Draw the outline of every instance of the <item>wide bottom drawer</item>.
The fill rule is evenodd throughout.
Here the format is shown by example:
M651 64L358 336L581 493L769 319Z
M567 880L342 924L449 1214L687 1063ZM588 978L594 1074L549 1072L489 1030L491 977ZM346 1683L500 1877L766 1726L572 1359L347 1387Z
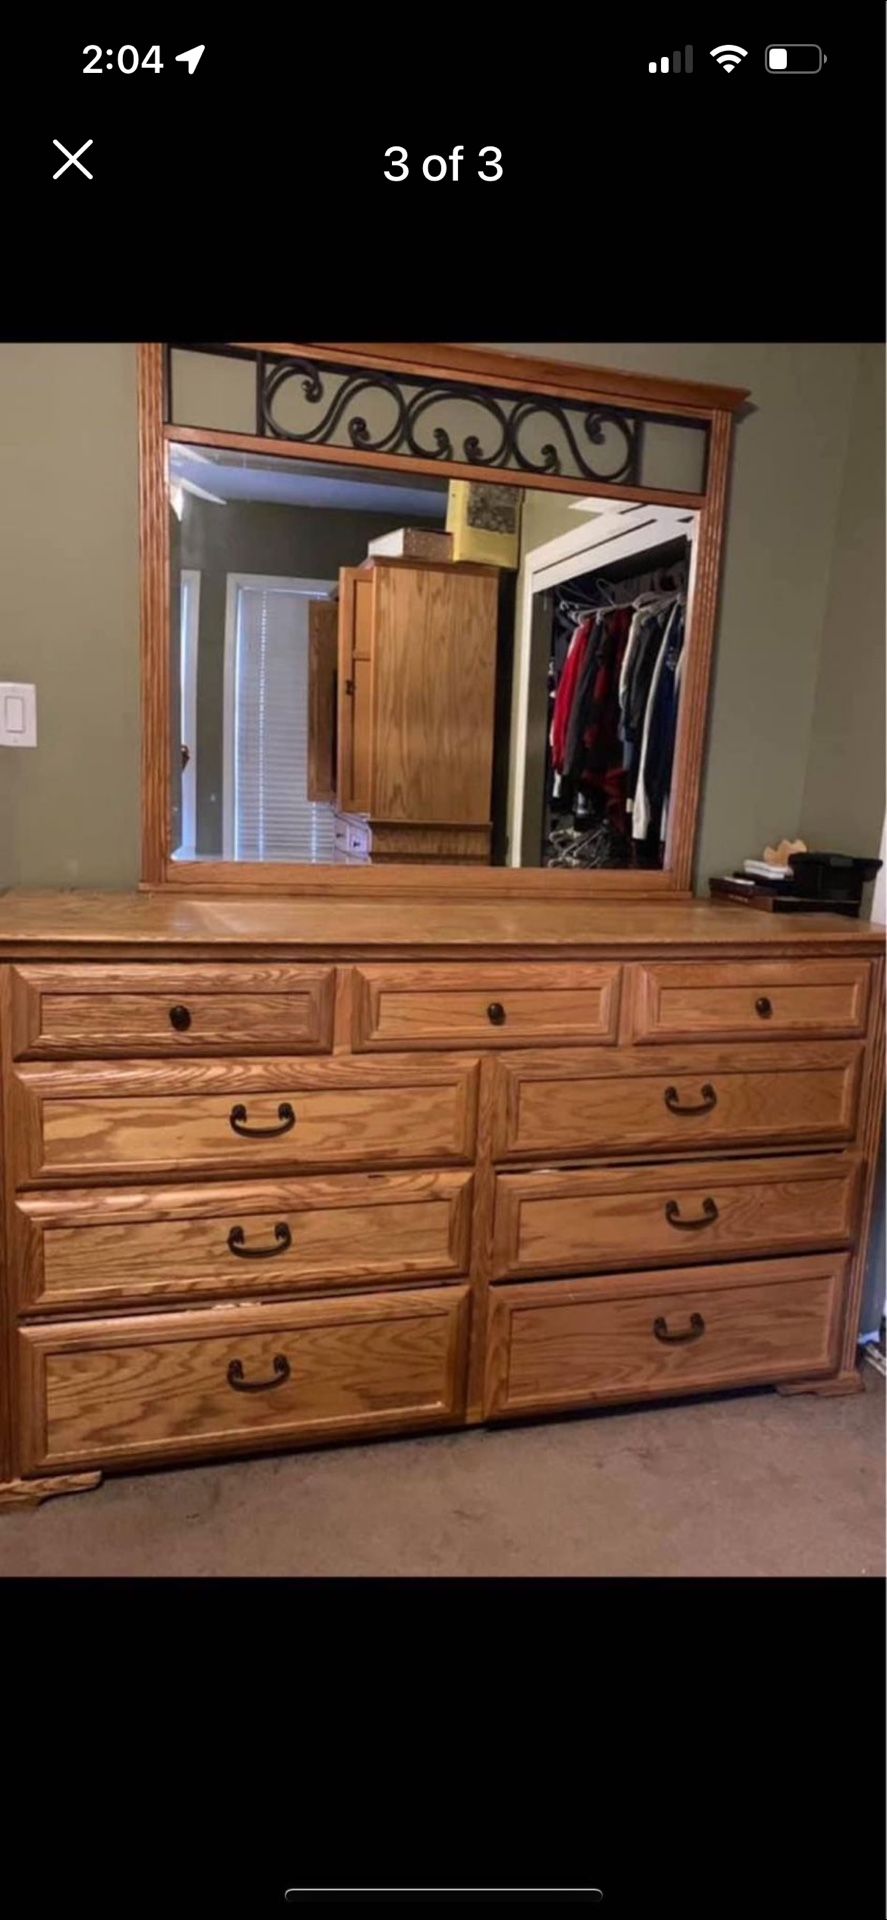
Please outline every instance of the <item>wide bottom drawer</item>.
M25 1474L74 1463L103 1467L267 1448L304 1438L311 1441L451 1423L463 1407L468 1289L450 1289L306 1303L288 1307L236 1307L19 1330L24 1416L22 1451Z
M734 1263L653 1275L606 1275L593 1280L531 1283L494 1287L491 1292L486 1391L486 1417L632 1400L833 1373L837 1371L842 1310L849 1254Z

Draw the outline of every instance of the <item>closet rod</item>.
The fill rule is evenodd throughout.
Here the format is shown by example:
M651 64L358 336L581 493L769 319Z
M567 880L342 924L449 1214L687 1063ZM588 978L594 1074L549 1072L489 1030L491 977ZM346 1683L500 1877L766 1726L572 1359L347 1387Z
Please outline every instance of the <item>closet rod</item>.
M616 610L631 609L640 610L646 607L674 600L686 601L686 588L680 588L639 594L633 599L623 602L592 602L576 601L560 598L559 605L562 610L579 613L605 613Z

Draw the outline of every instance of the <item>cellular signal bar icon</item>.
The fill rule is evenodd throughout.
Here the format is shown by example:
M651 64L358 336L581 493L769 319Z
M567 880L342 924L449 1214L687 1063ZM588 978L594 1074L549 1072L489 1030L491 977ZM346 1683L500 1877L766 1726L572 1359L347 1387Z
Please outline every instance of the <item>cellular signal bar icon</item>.
M648 71L652 74L659 72L665 74L671 71L680 74L682 70L688 74L693 73L693 46L686 46L683 51L683 56L680 51L675 51L671 56L667 55L662 56L657 60L648 61Z

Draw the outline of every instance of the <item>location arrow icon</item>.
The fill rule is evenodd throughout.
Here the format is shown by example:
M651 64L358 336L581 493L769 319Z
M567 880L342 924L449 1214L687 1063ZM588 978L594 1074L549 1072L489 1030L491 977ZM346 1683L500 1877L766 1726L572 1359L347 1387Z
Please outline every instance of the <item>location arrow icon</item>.
M177 62L183 62L187 63L189 74L193 74L205 49L205 45L198 45L174 57Z

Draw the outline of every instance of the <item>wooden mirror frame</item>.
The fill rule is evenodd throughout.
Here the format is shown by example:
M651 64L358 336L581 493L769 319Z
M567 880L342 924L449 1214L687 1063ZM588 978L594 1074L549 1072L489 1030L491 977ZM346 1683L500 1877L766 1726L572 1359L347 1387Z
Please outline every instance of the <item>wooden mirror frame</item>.
M544 868L368 865L364 867L171 859L170 557L167 464L169 442L290 458L414 471L471 480L492 467L253 434L174 425L167 406L170 348L161 342L138 347L141 599L142 779L142 888L198 892L278 892L294 895L364 897L416 895L531 897L687 898L690 894L718 592L733 417L749 397L746 391L445 345L318 343L223 343L215 351L285 360L322 360L327 369L370 371L421 385L454 384L516 402L535 399L557 405L686 422L708 428L705 487L702 493L675 492L495 466L496 482L692 509L699 513L696 572L677 740L678 797L670 824L666 866L658 870L555 870Z

